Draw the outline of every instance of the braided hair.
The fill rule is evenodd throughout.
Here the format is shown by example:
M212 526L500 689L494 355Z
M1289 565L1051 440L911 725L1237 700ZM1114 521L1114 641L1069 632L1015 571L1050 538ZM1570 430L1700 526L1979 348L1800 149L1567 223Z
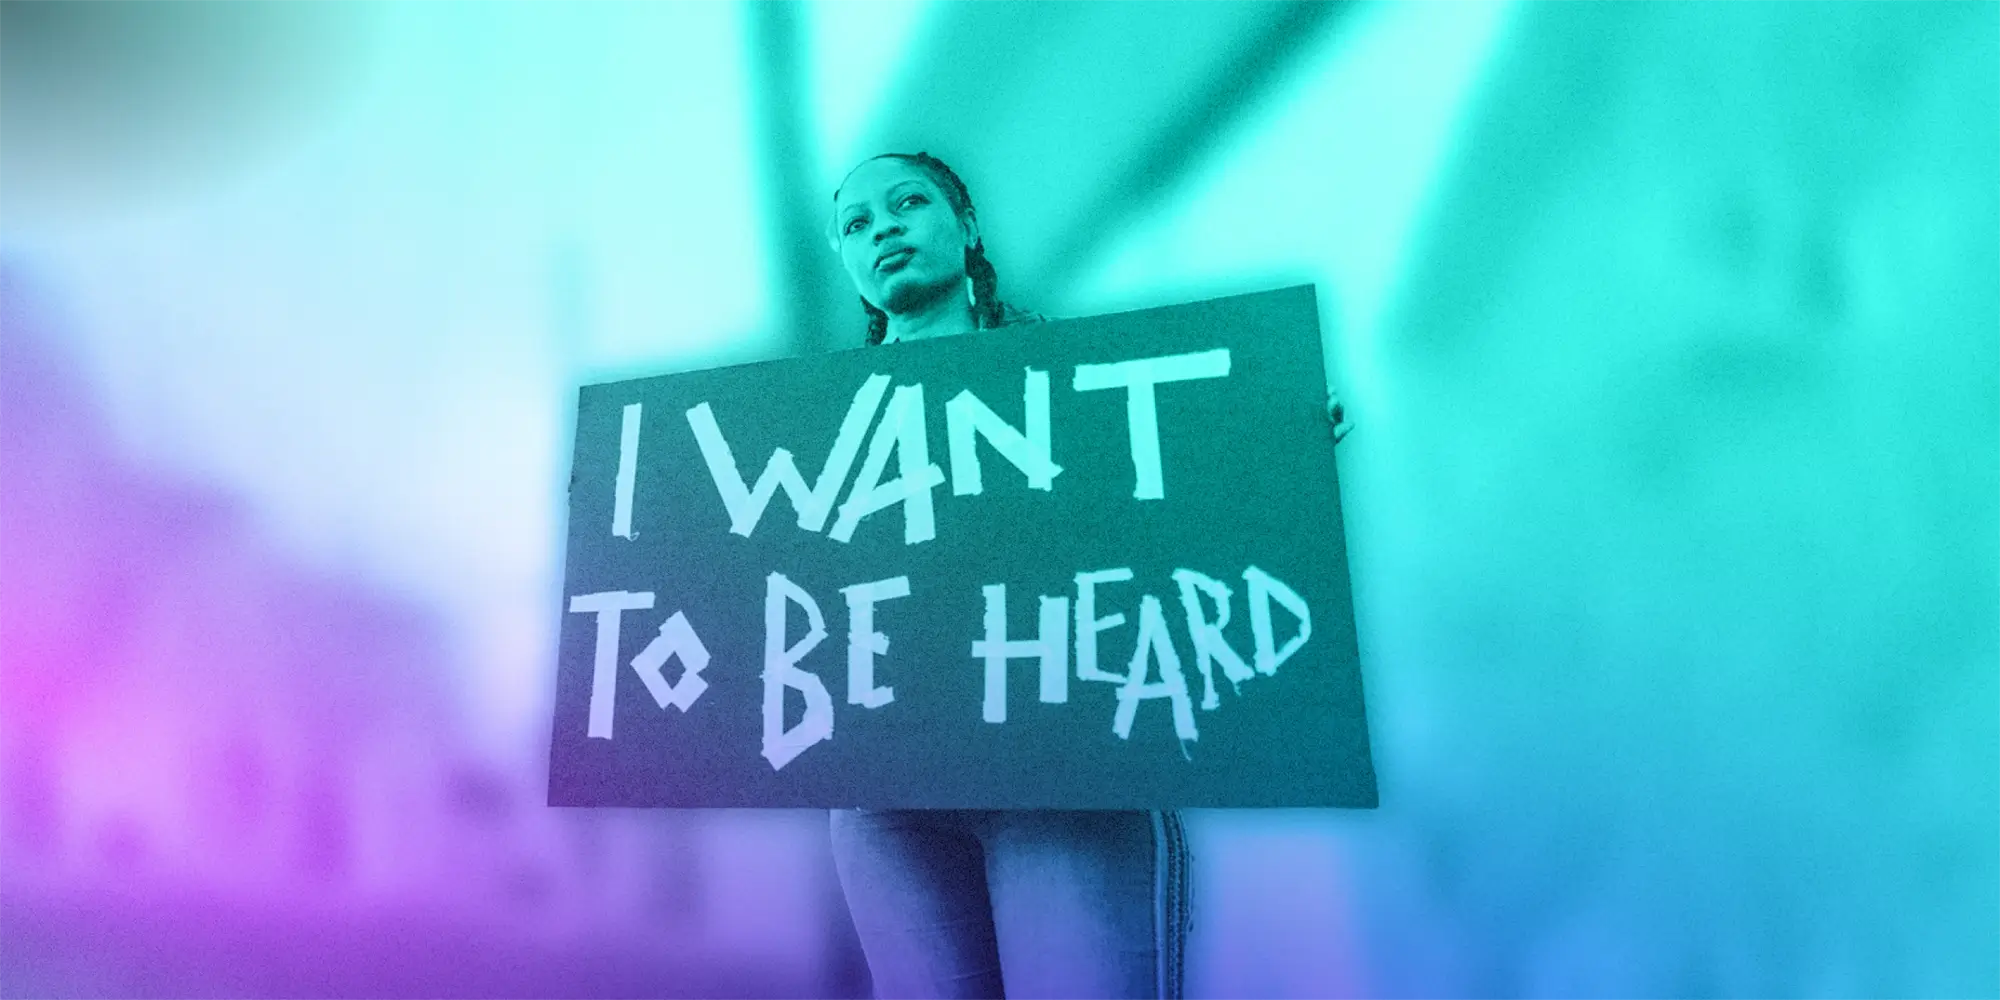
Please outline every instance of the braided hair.
M965 250L964 269L972 284L972 309L977 329L990 329L1001 325L1005 309L997 294L997 275L983 248L983 239ZM890 153L875 158L895 158L924 170L943 192L954 213L961 219L973 217L975 213L969 193L963 182L947 164L925 152L912 154ZM868 318L867 345L880 345L886 336L888 318L886 313L867 301L865 297L860 300Z

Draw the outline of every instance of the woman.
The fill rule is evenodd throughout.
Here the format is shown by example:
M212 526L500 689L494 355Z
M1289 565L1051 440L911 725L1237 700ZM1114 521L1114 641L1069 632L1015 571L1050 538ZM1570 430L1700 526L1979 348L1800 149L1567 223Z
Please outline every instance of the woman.
M1189 916L1186 844L1180 816L1170 811L836 810L831 815L831 837L838 874L880 997L1179 997ZM881 155L854 167L836 192L830 238L868 313L870 345L944 336L1043 320L1001 301L994 269L985 256L974 207L963 183L942 161L922 153Z

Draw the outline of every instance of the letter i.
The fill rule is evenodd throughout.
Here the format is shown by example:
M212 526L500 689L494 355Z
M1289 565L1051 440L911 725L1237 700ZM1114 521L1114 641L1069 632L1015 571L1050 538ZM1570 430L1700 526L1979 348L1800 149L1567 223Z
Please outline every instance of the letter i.
M612 535L630 540L635 537L631 524L634 491L636 478L636 460L642 413L642 403L630 403L623 408L618 471L616 475Z

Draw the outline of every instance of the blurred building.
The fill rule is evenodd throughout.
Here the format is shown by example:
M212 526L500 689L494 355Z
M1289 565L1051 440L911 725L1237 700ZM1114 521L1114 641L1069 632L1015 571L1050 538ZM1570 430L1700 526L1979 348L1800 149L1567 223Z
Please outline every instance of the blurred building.
M549 811L537 774L514 771L471 748L436 623L407 603L284 557L262 539L239 505L218 491L172 482L126 457L107 433L87 388L61 353L57 310L11 265L0 269L4 338L0 343L0 511L7 571L0 575L0 872L11 936L0 965L9 994L151 992L141 972L166 949L186 959L170 991L233 993L226 966L243 958L206 921L286 919L320 932L395 915L416 935L353 985L413 994L471 954L423 955L424 934L446 949L471 932L557 953L608 949L614 967L561 982L533 972L488 978L500 992L574 991L623 980L669 991L791 989L824 979L823 936L771 937L739 917L702 872L727 851L710 816L659 811ZM164 903L193 925L166 918L93 953L95 977L47 976L78 946ZM321 955L303 954L269 981L286 993L336 974ZM79 937L66 942L23 931L23 924L53 924ZM260 943L278 952L297 947L274 935ZM808 914L807 930L827 924L826 914ZM748 971L773 960L792 971Z

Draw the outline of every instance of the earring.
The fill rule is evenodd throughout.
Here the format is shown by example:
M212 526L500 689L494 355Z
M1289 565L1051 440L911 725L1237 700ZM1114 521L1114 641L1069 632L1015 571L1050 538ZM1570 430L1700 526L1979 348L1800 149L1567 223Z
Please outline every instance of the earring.
M972 279L968 276L966 282L968 305L976 309L978 305L976 289L976 285Z

